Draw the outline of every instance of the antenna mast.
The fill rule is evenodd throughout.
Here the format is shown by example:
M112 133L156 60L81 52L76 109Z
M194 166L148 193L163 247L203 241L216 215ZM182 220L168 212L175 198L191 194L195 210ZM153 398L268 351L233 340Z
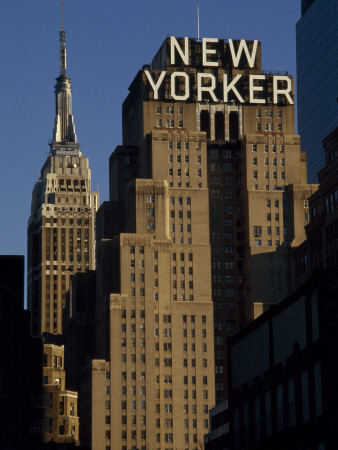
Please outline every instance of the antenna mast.
M66 75L66 33L64 29L64 22L63 7L64 3L63 0L61 0L61 20L60 41L60 61L61 75Z
M63 0L61 0L61 29L63 32L64 28L64 19L63 6L64 4Z
M198 39L198 43L200 40L200 31L199 16L199 3L197 3L197 29Z

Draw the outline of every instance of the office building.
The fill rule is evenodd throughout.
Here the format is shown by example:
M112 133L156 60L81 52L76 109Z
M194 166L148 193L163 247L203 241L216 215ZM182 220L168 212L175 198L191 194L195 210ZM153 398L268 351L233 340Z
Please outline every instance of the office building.
M266 312L238 334L230 339L229 348L230 381L229 386L229 404L231 449L260 450L270 449L287 450L333 450L337 448L337 419L338 415L336 379L338 374L337 357L338 352L337 325L337 271L321 270L294 293L270 310Z
M90 449L95 441L94 431L106 437L106 448L188 448L199 445L208 427L207 410L214 404L213 326L215 330L215 369L217 402L225 399L227 391L225 339L254 318L254 303L277 303L287 294L289 287L289 246L300 244L305 238L304 226L308 221L305 201L316 187L306 185L306 158L294 129L293 78L285 74L261 74L260 42L211 39L196 40L170 37L165 40L150 66L144 66L134 78L123 106L123 142L110 157L110 201L102 205L97 216L97 247L96 366L88 366L84 384L91 393L93 405L97 398L105 399L107 409L95 418L95 430L86 425L82 443ZM88 416L85 423L92 423Z
M195 103L175 102L168 98L155 99L145 71L140 70L130 87L130 92L123 105L123 145L117 148L110 159L110 205L104 204L97 214L97 306L96 311L97 333L96 337L97 357L87 368L86 376L82 382L84 398L91 398L91 407L86 408L90 416L83 419L85 436L80 437L85 448L96 448L99 442L107 449L188 449L203 446L203 437L209 428L208 409L214 405L213 322L213 308L211 294L211 263L210 256L206 133L196 129L194 117ZM168 58L165 41L163 57ZM109 228L101 222L108 221Z
M317 182L317 173L324 165L324 154L322 150L322 140L338 125L338 64L337 60L338 48L338 5L336 0L301 0L302 14L296 28L297 58L297 80L298 130L301 137L301 147L307 153L309 183Z
M223 401L225 402L220 402L213 408L210 411L209 418L210 416L209 432L204 438L205 450L229 450L230 442L229 414L228 401Z
M323 149L322 151L325 156L325 166L319 171L318 175L320 184L318 191L313 194L308 200L310 218L310 222L306 227L307 240L299 246L293 249L291 256L292 289L296 289L313 276L320 269L338 269L338 170L337 166L338 150L338 126L323 140Z
M69 78L66 73L66 57L65 34L62 20L62 27L60 33L60 74L55 85L56 107L55 127L48 157L42 168L40 177L33 189L30 218L28 224L28 307L32 315L32 335L40 335L45 332L57 334L62 333L62 310L65 305L66 293L69 289L72 275L77 272L84 272L95 268L95 215L98 205L98 193L91 190L91 175L88 158L83 156L77 141L72 111L72 90Z
M227 398L227 369L226 340L255 318L255 311L267 309L287 296L290 288L289 260L290 248L298 245L305 240L304 226L309 222L308 198L318 187L306 184L306 154L300 150L300 138L295 133L295 123L293 79L289 76L280 76L284 83L289 82L290 98L285 95L274 97L274 92L277 74L264 74L264 88L259 99L250 99L250 93L240 102L236 96L227 103L208 99L196 103L197 129L205 131L207 138L210 236L212 268L212 294L214 309L216 401L221 402ZM233 70L233 76L252 79L257 83L261 73L260 42L253 61L247 61L243 58ZM231 69L220 60L219 66L208 70L219 80L230 75ZM218 58L224 53L230 58L228 45L222 43L226 50L217 49ZM253 58L256 43L251 41L247 45ZM243 44L237 42L238 49Z
M43 408L44 424L44 428L42 431L42 438L44 443L53 442L55 443L56 448L62 448L62 444L70 446L73 445L79 445L79 420L77 412L77 404L78 396L77 392L66 390L65 386L66 382L66 377L64 367L64 346L45 343L43 347L44 351L43 356L43 378L44 404Z
M96 289L96 271L88 271L85 273L76 273L72 280L72 287L67 296L66 305L63 312L63 331L65 350L65 360L66 380L67 388L74 391L79 391L80 385L80 376L81 370L95 357L95 311Z

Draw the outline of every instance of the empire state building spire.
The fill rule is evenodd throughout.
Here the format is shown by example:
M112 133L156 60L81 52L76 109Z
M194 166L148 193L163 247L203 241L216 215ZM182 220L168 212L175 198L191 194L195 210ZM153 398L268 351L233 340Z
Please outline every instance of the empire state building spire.
M61 0L61 17L60 44L60 75L56 80L57 82L55 86L56 106L56 113L54 131L51 146L52 150L65 146L74 150L74 143L77 148L77 137L76 137L74 121L72 111L72 88L70 83L70 79L66 74L66 33L64 29L63 14L63 0Z

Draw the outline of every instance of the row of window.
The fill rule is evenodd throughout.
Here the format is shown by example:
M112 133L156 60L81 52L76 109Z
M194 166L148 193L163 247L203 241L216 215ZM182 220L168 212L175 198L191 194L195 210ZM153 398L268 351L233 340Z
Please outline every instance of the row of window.
M174 119L168 119L165 121L166 127L167 128L174 128ZM162 127L162 119L157 119L156 124L157 127L160 128ZM183 120L178 120L178 128L183 128Z
M211 148L208 151L209 156L212 158L216 158L221 157L226 159L230 159L233 157L231 156L238 157L240 156L240 150L233 152L231 151L233 150L227 150L229 149L222 150Z
M186 150L189 150L190 146L188 141L184 141L184 145L183 147L181 142L182 141L176 141L176 145L175 146L177 150L181 150L183 148ZM169 150L173 150L174 146L173 141L168 141L168 148ZM201 142L199 141L195 143L195 146L196 150L201 150Z
M234 289L226 288L223 292L221 288L213 288L213 298L216 297L220 297L224 294L226 298L232 298L235 296L235 292Z
M271 161L272 161L272 166L276 166L277 164L277 158L273 158ZM280 164L281 166L285 166L285 159L283 158L280 159ZM264 161L264 165L268 166L269 165L269 158L265 158ZM253 165L256 166L257 166L257 157L253 157Z
M141 318L145 318L145 310L143 309L142 308L139 312L140 319ZM130 317L132 318L136 318L136 310L131 310L130 313ZM127 312L124 308L122 311L121 309L121 316L122 318L126 318Z
M221 191L217 189L211 189L210 192L211 198L220 198ZM233 197L233 193L234 191L230 189L227 189L223 190L223 198L231 198ZM236 197L239 196L236 191Z
M264 152L268 152L270 147L272 153L276 153L276 148L278 147L274 144L269 147L268 143L264 145ZM254 143L256 144L252 144L252 150L253 152L257 152L258 147L257 146L258 144ZM279 147L280 152L283 153L285 148L283 144L282 143Z
M177 243L182 244L186 243L187 244L192 244L192 239L189 237L188 237L185 242L183 237L180 237L177 239L176 240L174 236L173 238L172 236L171 241L174 245L177 240Z
M189 168L185 168L187 169L183 169L183 173L185 177L189 177ZM173 168L169 168L168 171L168 175L170 176L174 176L174 172ZM182 169L180 168L178 168L176 173L178 177L181 177L182 175ZM202 169L197 169L197 177L200 178L202 177Z
M222 282L223 275L218 274L214 274L213 276L212 274L212 280L213 284L220 283ZM225 282L228 284L234 284L235 279L234 275L224 275ZM238 284L243 284L244 280L244 277L240 275L236 277L236 279L238 282Z
M212 184L219 184L221 179L222 182L223 180L223 185L230 185L234 182L236 185L240 185L241 183L241 177L239 176L234 177L230 176L226 176L220 177L218 175L214 175L210 177L211 183Z
M227 172L232 170L239 171L241 170L241 166L239 163L235 164L229 163L224 163L220 164L215 162L211 162L209 166L210 167L210 171L217 171L222 170Z
M253 172L253 177L254 179L258 179L258 172L259 171L255 170ZM272 173L272 178L275 180L277 180L277 172L275 171L273 172ZM283 180L285 180L285 172L280 172L280 178ZM270 174L269 171L266 171L265 174L265 179L269 179L270 178Z
M177 155L176 158L176 162L179 163L183 162L183 157L182 159L181 155ZM197 164L201 164L201 159L202 159L201 155L197 155L196 158L196 160ZM174 159L172 154L171 153L168 157L168 159L169 163L173 163L173 159ZM185 163L189 163L189 155L185 155L184 157L184 161Z
M271 185L268 184L264 186L265 190L285 190L285 186L283 184L283 186ZM254 184L256 185L253 185L253 190L257 190L259 189L258 184ZM283 172L282 178L284 181L284 174ZM261 186L260 190L262 188Z
M274 125L271 121L271 123L265 123L265 131L269 131L273 132L274 130ZM259 123L256 123L256 131L262 131L261 123L257 122ZM281 123L277 123L277 130L278 132L282 132L282 125Z
M183 212L184 211L180 210L178 212L178 217L179 219L183 219ZM174 209L170 211L170 216L173 220L175 217L175 211ZM189 219L191 219L191 212L189 209L186 213L186 217Z
M177 198L176 199L176 204L180 206L183 206L184 202L183 197L179 197ZM191 197L186 197L186 205L189 206L191 205ZM170 197L170 205L175 205L175 197Z
M168 114L174 114L174 106L166 106L165 109L165 113ZM156 108L157 115L162 113L162 106L160 105L159 104ZM183 113L183 106L178 106L177 113L180 115L184 114Z
M273 118L273 110L271 109L264 111L265 118ZM257 118L261 118L261 109L257 109L256 112L256 116ZM277 110L277 118L282 118L282 112L281 110Z
M254 242L254 246L262 246L262 240L258 239L255 239ZM273 244L272 240L267 240L267 244L265 245L269 246L272 246ZM275 246L278 247L280 246L280 240L276 240L275 242Z
M185 289L187 287L190 289L193 289L193 281L189 281L188 284L189 282L188 287L187 285L186 287L185 281L180 281L180 287L181 289ZM177 289L177 282L175 279L173 282L173 289Z
M262 233L262 226L253 226L253 231L254 235L261 235ZM270 235L272 234L272 228L271 226L267 226L267 234ZM275 235L279 235L280 233L280 227L276 226L278 227L275 227ZM286 235L287 235L288 231L288 229L289 228L285 227L283 229L283 234ZM279 221L279 214L275 214L275 220ZM271 214L270 215L271 217Z

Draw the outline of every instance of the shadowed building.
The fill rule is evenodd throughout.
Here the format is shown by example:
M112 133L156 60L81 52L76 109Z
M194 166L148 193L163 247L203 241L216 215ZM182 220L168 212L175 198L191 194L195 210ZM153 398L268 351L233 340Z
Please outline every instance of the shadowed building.
M296 289L315 274L319 269L338 269L338 128L335 128L323 141L325 160L325 165L318 173L320 185L318 191L308 199L309 208L310 222L306 227L306 232L307 240L301 245L293 250L291 255L292 289Z
M336 271L321 270L315 276L282 302L261 316L229 341L229 359L230 369L229 398L231 441L230 449L261 450L269 449L288 450L335 450L337 446L338 393L336 383L338 372L337 358L338 352L337 320L338 316L337 300L338 288Z
M42 339L30 337L30 315L28 311L24 311L24 256L0 256L0 390L0 409L1 413L0 430L0 449L34 450L38 449L41 442L41 433L43 425L41 412L42 392Z

